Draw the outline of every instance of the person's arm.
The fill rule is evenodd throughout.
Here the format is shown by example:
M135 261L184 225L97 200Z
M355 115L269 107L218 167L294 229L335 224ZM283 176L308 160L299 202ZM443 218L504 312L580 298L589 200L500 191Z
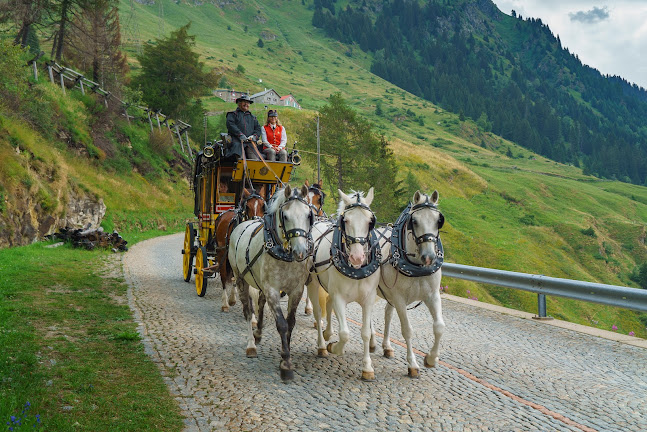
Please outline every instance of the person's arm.
M278 147L280 151L281 150L286 148L287 139L287 136L285 127L282 127L281 141Z
M256 117L254 117L254 134L256 137L257 140L259 136L260 138L262 134L260 125Z
M226 124L228 132L232 137L241 138L239 137L244 134L240 131L240 130L237 124L236 125L237 121L235 112L229 112L226 117Z
M270 143L268 142L267 135L266 131L264 127L261 127L261 134L262 142L265 147L270 147Z

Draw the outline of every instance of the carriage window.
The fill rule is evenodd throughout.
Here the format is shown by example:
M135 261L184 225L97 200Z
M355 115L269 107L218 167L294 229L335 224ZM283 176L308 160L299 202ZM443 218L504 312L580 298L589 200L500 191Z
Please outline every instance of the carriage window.
M235 191L233 187L232 178L232 168L221 167L218 182L218 192L217 203L235 203Z

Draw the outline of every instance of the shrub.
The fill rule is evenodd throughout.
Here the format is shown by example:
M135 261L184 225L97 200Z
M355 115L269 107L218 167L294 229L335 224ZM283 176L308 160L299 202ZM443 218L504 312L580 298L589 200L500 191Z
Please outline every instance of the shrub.
M164 130L160 131L156 129L149 135L149 144L154 153L166 159L167 159L171 156L171 152L174 141L168 130Z
M593 228L591 227L590 227L586 229L582 229L581 232L583 234L592 237L597 237L597 236Z

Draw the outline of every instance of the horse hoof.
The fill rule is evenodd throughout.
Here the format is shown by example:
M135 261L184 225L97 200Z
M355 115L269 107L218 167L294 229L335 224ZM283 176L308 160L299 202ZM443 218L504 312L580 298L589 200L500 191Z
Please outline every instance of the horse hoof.
M290 381L294 379L294 371L292 370L281 369L280 372L281 379L284 381Z
M257 323L253 322L252 323L252 329L257 329Z
M374 346L370 346L369 349L370 353L374 353L376 351L376 347Z
M229 312L229 307L227 306L222 306L221 309L222 312Z
M328 356L328 351L327 349L319 348L318 351L317 356L321 358L324 358Z
M361 379L368 382L375 381L375 376L374 372L372 372L362 371L362 375Z
M229 306L234 306L236 303L236 301L234 300L229 300L228 302Z
M432 362L428 362L428 356L425 356L424 361L424 366L428 368L431 368L436 366L438 358L433 358Z
M394 358L394 350L392 349L385 349L384 352L384 357L389 358Z
M246 351L246 356L249 358L256 358L257 356L257 352L256 348L247 348Z
M312 308L306 308L305 311L305 315L311 315L313 312Z
M332 342L328 344L326 348L328 352L332 353L333 351L332 352L332 347L333 343Z
M419 369L408 368L408 376L411 378L418 379L419 377Z

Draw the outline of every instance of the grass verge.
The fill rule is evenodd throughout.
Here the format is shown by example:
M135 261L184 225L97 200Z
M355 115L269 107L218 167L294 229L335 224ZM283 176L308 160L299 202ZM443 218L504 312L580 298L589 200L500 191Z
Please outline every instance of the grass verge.
M0 250L0 401L0 420L17 430L37 428L57 431L80 430L107 431L181 430L183 424L178 405L169 393L155 365L145 353L127 304L127 287L121 275L108 272L116 265L105 265L106 261L117 258L109 252L75 249L67 245L53 249L46 248L44 243L23 247ZM16 425L20 417L22 426Z

